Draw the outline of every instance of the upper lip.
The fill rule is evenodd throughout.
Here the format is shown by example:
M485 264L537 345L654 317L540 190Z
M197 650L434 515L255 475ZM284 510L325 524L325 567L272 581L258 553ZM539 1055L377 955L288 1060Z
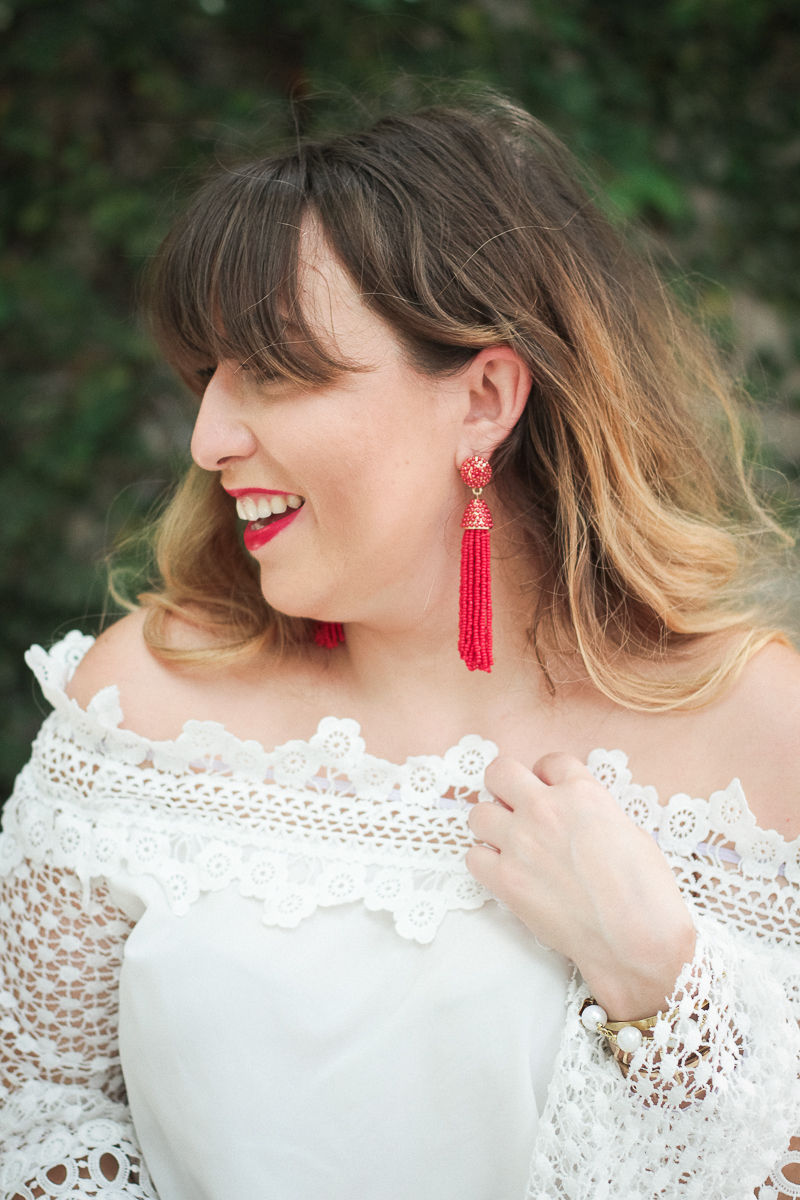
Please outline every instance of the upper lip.
M296 512L303 504L303 498L296 493L287 492L257 487L224 489L236 499L237 514L241 519L251 522L265 519L271 516L285 513L288 509Z
M267 489L259 487L246 487L242 488L223 488L229 494L237 498L242 496L254 494L277 495L291 495L300 493L293 493L283 490Z

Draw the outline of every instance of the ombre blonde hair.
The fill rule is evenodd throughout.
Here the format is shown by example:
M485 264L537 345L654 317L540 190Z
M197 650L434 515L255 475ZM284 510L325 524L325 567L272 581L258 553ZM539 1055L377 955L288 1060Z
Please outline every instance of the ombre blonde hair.
M239 361L263 374L317 387L354 368L318 341L299 303L298 251L301 223L311 216L371 311L388 324L418 370L434 375L458 371L482 347L507 343L527 362L534 380L525 414L492 458L495 485L538 575L529 632L541 669L550 650L579 655L593 684L613 700L632 709L661 710L705 704L734 680L750 656L777 634L760 607L748 601L760 558L787 538L754 494L744 463L743 440L734 392L708 337L684 315L650 264L633 254L581 184L581 172L558 139L529 114L499 98L485 96L473 102L384 117L363 131L307 143L217 175L205 185L161 247L149 282L154 332L166 356L196 395L219 360ZM160 583L139 598L148 608L144 637L157 656L186 663L233 662L268 645L297 646L308 642L311 623L275 612L264 600L253 561L241 546L233 500L214 474L192 467L157 525L155 548ZM180 649L170 641L168 614L186 616L213 637L204 649Z

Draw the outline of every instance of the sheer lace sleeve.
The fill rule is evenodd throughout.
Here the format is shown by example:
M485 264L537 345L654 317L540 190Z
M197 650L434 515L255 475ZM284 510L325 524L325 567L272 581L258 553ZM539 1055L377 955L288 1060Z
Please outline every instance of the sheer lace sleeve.
M742 943L715 921L697 914L698 944L694 960L683 969L668 1007L674 1018L662 1020L632 1058L624 1077L603 1038L585 1033L578 1014L588 989L575 979L566 1028L533 1160L528 1200L647 1200L670 1196L696 1200L750 1200L759 1186L761 1200L775 1200L779 1193L772 1185L790 1144L800 1125L800 1033L791 998L798 980L797 953L769 945L761 949ZM800 1195L782 1176L781 1194Z
M679 977L667 1011L675 1018L661 1020L622 1074L604 1039L586 1034L578 1014L588 990L574 979L564 1036L531 1169L528 1200L667 1200L743 1200L800 1197L800 1184L792 1180L800 1159L800 918L800 837L788 843L776 831L759 829L737 779L705 801L678 793L662 806L654 789L634 784L623 752L596 750L587 765L634 822L657 839L692 910L698 934L696 955Z
M0 943L2 974L0 997L0 1067L4 1092L0 1118L0 1194L4 1200L33 1200L40 1197L77 1196L138 1200L155 1196L144 1167L127 1110L116 1045L117 989L123 946L131 924L113 904L104 885L84 887L74 874L44 863L18 862L14 839L4 834L0 844L5 869L0 886Z
M2 927L2 990L0 994L0 1066L5 1097L0 1114L0 1192L5 1200L71 1195L136 1198L155 1197L139 1152L127 1110L116 1045L117 989L123 945L131 924L113 904L103 884L86 890L74 875L49 865L22 862L7 870L0 887L0 923Z

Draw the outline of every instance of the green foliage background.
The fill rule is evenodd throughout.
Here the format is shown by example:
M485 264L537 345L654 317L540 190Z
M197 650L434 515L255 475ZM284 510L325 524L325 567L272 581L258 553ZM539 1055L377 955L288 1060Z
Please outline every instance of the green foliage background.
M41 714L21 658L24 648L76 626L95 631L105 603L104 554L138 526L185 461L192 414L179 388L160 364L135 315L136 280L181 199L210 163L290 130L293 118L308 130L324 119L330 95L414 97L422 79L473 79L499 86L556 128L599 174L623 213L644 222L675 255L699 291L703 306L763 403L770 459L785 472L784 494L791 501L800 453L797 412L800 389L800 6L793 0L293 0L0 0L0 95L2 171L0 293L0 443L3 455L0 485L0 774L5 785L24 760Z

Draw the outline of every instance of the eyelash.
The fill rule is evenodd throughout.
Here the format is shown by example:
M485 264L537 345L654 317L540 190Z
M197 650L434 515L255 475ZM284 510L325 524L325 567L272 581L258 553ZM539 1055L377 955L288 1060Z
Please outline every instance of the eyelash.
M249 373L252 377L252 381L261 386L269 384L271 381L266 375L257 368L245 363L239 364L239 370L244 373Z
M270 384L271 380L265 375L260 373L255 373L255 369L246 364L242 364L239 368L242 372L253 373L253 381L260 385ZM215 374L216 366L208 366L196 370L196 374L203 384L207 385Z

